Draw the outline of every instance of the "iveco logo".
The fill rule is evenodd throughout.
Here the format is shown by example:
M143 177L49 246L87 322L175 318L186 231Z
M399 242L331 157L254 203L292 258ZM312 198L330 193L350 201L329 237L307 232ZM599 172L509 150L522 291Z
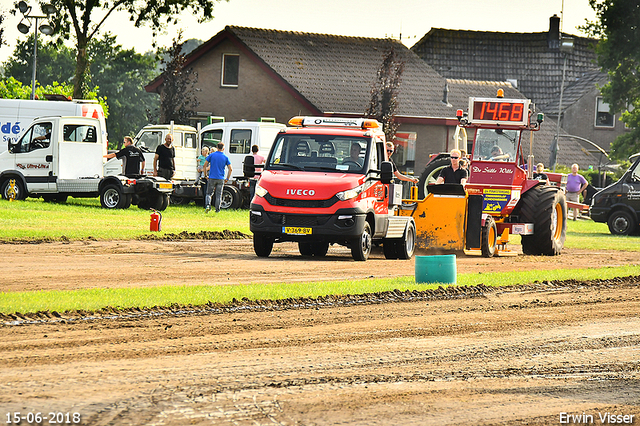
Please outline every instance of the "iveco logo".
M311 189L307 190L308 189L287 189L286 191L286 195L310 196L316 195L315 194L315 190Z

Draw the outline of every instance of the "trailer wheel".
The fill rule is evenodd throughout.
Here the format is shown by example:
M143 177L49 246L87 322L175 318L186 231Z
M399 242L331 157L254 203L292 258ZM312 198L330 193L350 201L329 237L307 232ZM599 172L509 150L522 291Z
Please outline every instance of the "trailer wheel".
M413 255L415 248L416 236L416 232L415 225L411 220L408 224L406 231L403 237L397 241L396 246L397 258L405 260L410 259Z
M494 256L496 251L497 241L497 227L494 220L492 216L488 216L485 220L485 224L482 228L481 247L482 256L489 258Z
M2 182L1 189L2 198L9 200L9 195L10 181L13 179L15 180L14 191L15 189L15 200L22 200L26 199L26 192L22 183L19 179L11 178L8 178Z
M372 239L371 228L368 222L365 222L363 231L359 238L356 239L351 242L351 251L353 259L357 261L366 261L370 253L372 245Z
M236 209L240 207L242 199L240 192L237 188L229 185L224 185L222 194L222 198L220 208L223 209Z
M121 187L115 184L108 184L103 187L101 192L100 197L101 204L103 208L112 209L123 209L127 203L127 194L124 194Z
M559 255L563 247L566 238L567 214L566 198L563 192L554 188L537 186L524 193L520 201L520 218L522 222L534 224L534 235L523 235L521 239L524 254L537 255Z
M268 257L272 251L274 240L260 233L254 233L253 238L253 242L254 250L255 254L259 257Z
M421 175L418 186L418 193L419 199L424 199L427 194L428 194L427 187L430 184L435 184L435 183L440 172L443 168L450 165L450 159L447 157L443 157L428 163Z
M630 235L634 234L636 229L636 225L631 214L623 210L619 210L612 213L608 220L608 227L611 233L615 235Z

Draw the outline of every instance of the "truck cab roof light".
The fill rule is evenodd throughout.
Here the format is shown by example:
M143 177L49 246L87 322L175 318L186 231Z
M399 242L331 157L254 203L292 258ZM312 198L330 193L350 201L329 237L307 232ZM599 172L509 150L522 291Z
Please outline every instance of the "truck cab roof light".
M497 98L504 98L504 90L501 88L497 90Z
M302 127L303 125L304 117L300 116L295 116L289 120L288 125L292 127Z
M364 119L362 123L362 128L365 129L373 129L378 128L380 127L380 123L376 120L370 119Z

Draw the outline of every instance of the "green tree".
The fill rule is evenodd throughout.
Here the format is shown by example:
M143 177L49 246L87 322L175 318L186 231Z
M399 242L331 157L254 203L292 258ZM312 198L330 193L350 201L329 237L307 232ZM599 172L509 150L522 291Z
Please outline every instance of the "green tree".
M189 124L189 117L193 116L194 109L200 104L195 95L198 76L191 68L185 69L186 58L182 51L184 43L181 43L182 32L179 32L178 37L174 39L171 47L166 52L166 59L161 59L164 69L162 74L163 82L160 98L160 108L158 120L161 123L168 123L173 120L176 124Z
M158 103L156 96L145 91L143 86L155 76L158 61L154 55L139 55L132 49L123 49L121 45L116 44L115 36L108 34L92 41L89 46L90 70L89 87L95 88L85 96L91 99L99 93L100 97L108 102L111 113L107 119L109 138L112 144L117 144L124 136L135 132L148 123L146 111ZM75 69L73 49L50 41L42 45L38 53L38 84L49 86L57 83L72 84ZM18 43L12 57L4 65L4 79L11 77L25 85L30 85L32 68L32 51L29 47L31 41L27 40Z
M136 28L150 23L154 37L159 32L164 30L168 25L177 23L176 16L185 11L189 10L203 22L212 18L213 7L216 0L113 0L107 1L85 0L51 0L51 4L60 12L51 17L62 39L68 39L73 34L76 42L76 65L74 79L74 98L84 98L90 79L88 74L90 61L89 50L89 43L98 33L101 27L113 12L120 11L128 13L130 20Z
M401 77L404 70L404 62L399 59L394 49L390 48L385 54L382 64L377 72L377 80L372 84L371 91L371 98L369 106L365 114L367 117L374 118L382 123L385 134L386 140L392 141L399 126L395 119L396 112L398 107L398 96L400 89L401 81Z
M43 41L43 37L39 37L38 43L37 62L37 82L43 85L50 85L54 82L64 82L73 83L74 63L74 54L72 49L64 45L61 45L49 39ZM4 64L4 71L3 75L6 77L12 77L26 85L30 85L32 79L34 34L25 39L18 41L12 55Z
M583 28L592 36L600 39L596 47L598 63L602 70L608 73L610 80L601 90L605 101L609 104L614 113L622 112L621 119L629 127L631 131L617 138L611 146L611 156L617 159L627 158L631 154L640 151L640 13L640 5L637 0L589 0L591 6L596 12L596 22L590 22Z

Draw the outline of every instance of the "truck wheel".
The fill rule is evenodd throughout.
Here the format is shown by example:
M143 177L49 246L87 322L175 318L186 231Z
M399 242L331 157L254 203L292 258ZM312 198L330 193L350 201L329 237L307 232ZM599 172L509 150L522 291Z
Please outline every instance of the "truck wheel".
M299 251L302 256L311 256L322 257L326 256L329 247L329 243L318 243L302 242L298 242Z
M629 235L634 234L637 225L636 225L631 214L623 210L619 210L612 213L609 218L607 223L611 234L618 235Z
M298 244L299 251L302 256L312 256L313 254L313 247L312 243L299 241Z
M371 229L369 223L365 222L363 231L359 238L356 239L351 242L351 251L353 259L357 261L366 261L370 253L372 245L372 238Z
M240 192L237 188L226 184L223 188L222 197L220 208L223 209L236 209L240 207L242 199Z
M410 259L413 255L415 248L416 236L416 232L415 225L411 220L408 224L407 229L404 235L401 239L396 242L396 248L397 258L405 260Z
M100 197L101 204L103 208L112 209L123 209L126 204L128 196L122 192L122 188L118 185L114 184L108 184L104 186L101 192Z
M435 160L429 163L425 168L420 177L418 187L418 193L419 199L424 199L428 193L427 186L435 183L440 172L443 168L449 166L451 162L448 157L444 157Z
M521 239L524 254L537 255L559 255L563 247L566 238L567 212L566 199L564 193L553 188L537 186L524 193L520 201L520 218L523 223L534 223L534 235L523 235Z
M314 245L312 251L313 251L313 255L317 257L325 257L327 254L329 247L329 243L319 243Z
M394 239L384 239L382 245L383 243L383 251L385 258L390 260L394 259L398 259L398 254L397 241Z
M162 196L162 203L160 208L159 211L164 211L169 206L170 202L170 196L167 194L161 194Z
M21 181L15 178L15 183L14 187L15 193L15 200L22 200L26 199L26 192L23 185ZM2 182L1 189L2 198L9 200L9 192L11 177Z
M494 256L496 251L497 241L497 227L494 220L492 216L487 216L484 226L482 227L481 246L481 252L483 257L489 258Z
M66 194L46 194L48 195L43 195L43 199L45 202L64 203L67 201L68 195Z
M182 205L186 205L190 203L191 199L187 197L180 197L172 195L170 197L170 205L176 205L174 206Z
M266 236L259 233L254 233L253 238L253 242L254 250L255 254L259 257L268 257L272 251L273 245L273 240Z

